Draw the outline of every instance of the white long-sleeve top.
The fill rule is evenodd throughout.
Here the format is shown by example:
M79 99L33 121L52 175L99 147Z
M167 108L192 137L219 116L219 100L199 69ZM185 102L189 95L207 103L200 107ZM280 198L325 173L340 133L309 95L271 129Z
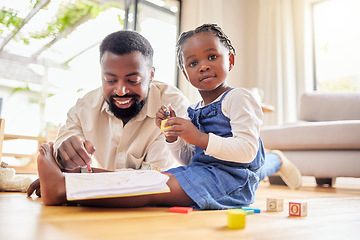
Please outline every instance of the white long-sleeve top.
M230 91L223 100L222 105L222 111L230 120L231 129L233 136L225 138L209 132L209 141L204 154L217 158L221 160L242 163L250 163L256 156L259 146L260 127L263 121L263 112L260 105L256 100L251 92L242 88L237 88ZM195 147L178 138L178 140L172 143L168 143L168 147L172 152L173 156L181 163L185 165L189 164L195 152ZM221 94L214 102L221 100L222 95ZM193 108L197 105L192 105L191 108Z

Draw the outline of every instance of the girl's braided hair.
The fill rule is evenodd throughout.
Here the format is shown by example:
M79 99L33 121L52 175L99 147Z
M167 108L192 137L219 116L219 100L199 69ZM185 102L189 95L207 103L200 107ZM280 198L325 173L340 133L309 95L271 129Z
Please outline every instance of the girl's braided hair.
M182 33L179 38L176 45L177 63L180 69L184 70L183 64L184 65L182 53L182 46L186 39L187 39L199 33L206 32L212 33L219 38L221 43L223 43L225 47L229 50L229 52L235 55L235 50L230 40L220 27L216 24L204 24L193 30L188 31Z

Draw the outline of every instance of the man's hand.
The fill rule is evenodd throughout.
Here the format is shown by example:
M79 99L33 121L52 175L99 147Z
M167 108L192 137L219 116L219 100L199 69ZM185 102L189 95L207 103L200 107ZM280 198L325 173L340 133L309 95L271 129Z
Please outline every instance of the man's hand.
M61 166L62 170L67 170L65 171L73 170L79 167L83 167L91 163L91 157L93 153L94 153L96 149L90 141L84 140L77 136L71 136L62 142L60 146L57 151L57 156L55 156L57 163Z
M40 183L39 179L36 179L35 181L31 183L27 190L27 196L30 197L33 193L35 190L35 194L39 197L41 197L40 184Z

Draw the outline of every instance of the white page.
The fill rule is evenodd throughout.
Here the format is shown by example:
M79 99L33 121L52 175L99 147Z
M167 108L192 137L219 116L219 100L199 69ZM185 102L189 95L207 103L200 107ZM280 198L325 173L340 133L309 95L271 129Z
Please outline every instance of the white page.
M83 199L116 197L134 195L138 195L165 192L169 192L170 190L166 183L170 177L155 170L135 170L133 171L112 172L96 173L64 173L67 199L70 200L76 200Z

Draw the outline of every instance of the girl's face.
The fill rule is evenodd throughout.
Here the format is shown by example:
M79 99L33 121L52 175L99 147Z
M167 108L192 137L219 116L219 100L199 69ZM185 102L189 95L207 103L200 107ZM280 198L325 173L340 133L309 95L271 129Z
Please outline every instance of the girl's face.
M224 85L229 71L233 67L234 61L234 55L230 53L226 47L220 42L220 39L211 33L199 33L189 38L183 43L182 50L184 66L183 73L189 82L200 91L211 91L219 87Z

